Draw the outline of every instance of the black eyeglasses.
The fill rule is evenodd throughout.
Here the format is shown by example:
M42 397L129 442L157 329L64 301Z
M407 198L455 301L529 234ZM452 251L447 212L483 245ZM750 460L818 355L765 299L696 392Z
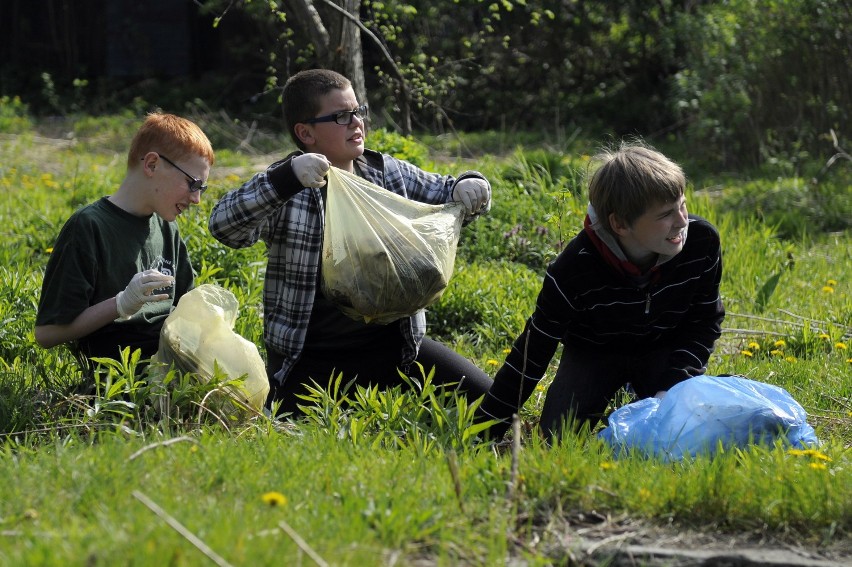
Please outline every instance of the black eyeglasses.
M162 154L158 154L161 158L184 174L187 178L190 193L193 192L199 191L203 194L207 189L207 185L203 184L202 180L194 177L186 172L171 160Z
M334 122L340 125L351 125L353 118L357 116L362 121L367 119L368 115L368 104L364 104L351 111L340 111L327 115L306 120L303 122L310 124L325 122Z

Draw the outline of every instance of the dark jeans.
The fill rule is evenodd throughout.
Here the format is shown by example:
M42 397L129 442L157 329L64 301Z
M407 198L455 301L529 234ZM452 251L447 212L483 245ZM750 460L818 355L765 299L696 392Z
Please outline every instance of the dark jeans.
M356 350L338 350L331 352L313 352L306 350L281 384L273 376L280 369L284 358L272 349L267 347L267 373L270 383L270 391L266 405L271 408L273 401L280 401L279 414L290 413L296 416L302 414L297 405L307 403L296 395L308 393L305 387L315 382L325 390L336 376L342 372L342 386L353 380L355 385L389 388L404 383L398 374L399 369L422 382L422 377L418 367L413 363L406 368L400 368L400 356L402 345L401 336L399 340ZM425 375L434 367L435 371L432 383L436 385L450 385L459 390L468 400L473 401L484 395L490 387L493 379L464 357L441 343L425 337L415 362L422 364Z
M576 429L587 423L592 429L602 418L607 406L621 388L629 384L639 399L649 397L671 386L660 378L667 366L670 350L651 351L640 356L609 353L604 357L599 353L592 355L577 350L564 348L558 369L546 395L540 418L540 426L543 436L549 440L558 434L568 424Z

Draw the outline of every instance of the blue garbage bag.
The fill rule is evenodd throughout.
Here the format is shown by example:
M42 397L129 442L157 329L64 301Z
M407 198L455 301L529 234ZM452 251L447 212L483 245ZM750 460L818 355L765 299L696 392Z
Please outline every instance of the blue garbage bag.
M646 456L654 456L667 461L678 461L688 455L713 454L718 448L743 447L751 443L769 443L783 437L794 447L803 448L819 444L814 430L807 422L807 413L784 388L736 376L715 376L703 375L688 379L672 387L663 398L645 398L621 407L609 415L607 426L597 434L619 451L634 449Z

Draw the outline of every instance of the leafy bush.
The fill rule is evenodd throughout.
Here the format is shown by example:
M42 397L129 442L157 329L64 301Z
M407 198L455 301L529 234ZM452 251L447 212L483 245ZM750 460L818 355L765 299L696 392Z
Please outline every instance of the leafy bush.
M686 125L683 136L692 152L704 154L719 165L753 165L774 158L799 163L817 155L822 136L849 123L851 109L849 74L838 70L848 67L852 51L847 32L852 14L831 0L783 0L769 3L752 0L736 0L722 3L713 2L702 5L693 13L679 14L675 33L687 49L682 67L671 78L671 108Z
M369 148L382 153L386 153L395 157L409 162L424 169L429 161L428 148L411 137L407 137L381 127L380 129L369 129L367 133L368 145Z
M0 133L13 134L20 134L28 132L32 129L33 124L29 116L27 105L23 103L19 96L0 96Z

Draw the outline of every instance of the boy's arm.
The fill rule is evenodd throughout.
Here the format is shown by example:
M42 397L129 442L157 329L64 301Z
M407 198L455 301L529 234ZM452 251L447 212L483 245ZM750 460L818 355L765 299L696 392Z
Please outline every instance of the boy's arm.
M287 201L304 188L295 175L291 163L292 158L301 153L298 152L270 165L266 171L256 174L240 187L225 194L215 205L208 221L208 229L216 239L231 248L241 248L253 245L261 238L267 239L267 224L271 216L278 212Z
M34 330L35 338L39 345L46 349L84 337L120 318L127 319L140 310L146 303L171 300L170 295L166 293L154 294L155 290L174 285L174 278L163 274L155 270L148 270L135 274L124 290L114 296L86 308L68 324L47 324L37 325Z
M86 336L111 323L119 317L116 297L111 297L84 310L69 324L49 324L36 326L34 330L36 342L44 348L51 348Z
M462 185L473 183L479 184L484 183L482 190L486 195L482 198L486 203L478 203L476 212L465 215L465 224L489 211L491 206L491 186L486 177L477 171L467 171L456 177L427 172L408 162L384 155L385 167L385 187L394 192L416 201L433 204L442 204L455 201L464 202L462 192L454 191L460 182L465 181ZM479 192L478 186L474 191Z
M512 414L519 412L542 378L554 355L564 333L568 319L573 311L565 293L558 286L559 276L553 270L560 265L555 261L547 270L542 288L537 299L535 311L527 321L523 332L517 337L503 365L495 376L494 382L477 411L477 421L497 420L501 421L489 429L488 436L493 439L501 439L511 423Z
M720 336L725 313L720 294L720 284L722 273L722 262L721 251L718 247L708 255L708 266L705 270L702 277L703 282L702 291L695 295L691 306L684 316L683 323L676 329L677 343L670 356L668 368L662 376L663 383L670 387L690 377L706 373L706 366L716 341Z

